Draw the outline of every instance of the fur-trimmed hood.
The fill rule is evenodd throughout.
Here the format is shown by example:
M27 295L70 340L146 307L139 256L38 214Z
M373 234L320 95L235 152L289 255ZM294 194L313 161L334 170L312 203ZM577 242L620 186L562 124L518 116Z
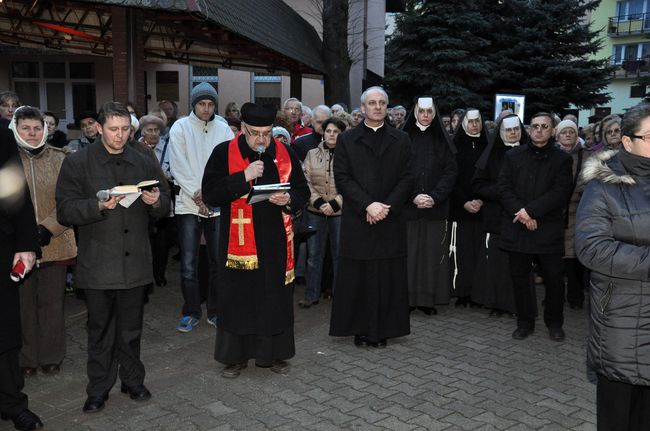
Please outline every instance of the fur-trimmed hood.
M634 185L636 182L633 177L625 173L617 157L618 150L607 150L596 153L586 161L581 174L582 179L585 183L594 179L607 184L615 184Z

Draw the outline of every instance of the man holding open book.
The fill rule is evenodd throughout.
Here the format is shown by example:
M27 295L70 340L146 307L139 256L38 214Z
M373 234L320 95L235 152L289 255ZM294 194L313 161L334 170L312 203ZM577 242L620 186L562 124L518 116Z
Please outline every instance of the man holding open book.
M56 191L58 221L64 225L76 225L79 232L77 274L77 285L86 291L88 314L88 397L83 408L84 412L91 413L101 411L119 374L122 391L136 401L147 400L152 396L144 385L145 370L140 358L140 344L142 329L144 302L147 286L153 282L148 226L150 217L163 217L170 211L170 195L166 192L161 192L156 185L164 180L155 160L142 154L127 144L131 124L129 112L120 103L108 102L103 105L97 125L101 138L65 159L60 171Z
M210 207L222 207L218 254L220 287L217 291L217 313L219 317L214 358L226 366L222 372L223 377L235 379L246 366L249 359L255 359L255 364L277 373L287 373L289 364L285 361L295 355L293 327L293 288L294 270L292 213L305 205L309 195L309 189L298 158L292 150L272 137L272 127L276 112L272 109L246 102L241 108L242 130L232 140L221 143L214 149L205 169L202 185L203 200Z

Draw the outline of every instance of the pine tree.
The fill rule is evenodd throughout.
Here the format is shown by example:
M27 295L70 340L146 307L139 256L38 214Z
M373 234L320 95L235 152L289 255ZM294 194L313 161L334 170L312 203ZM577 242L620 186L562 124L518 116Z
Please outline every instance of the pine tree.
M469 0L449 1L418 1L408 0L405 13L397 17L396 30L387 45L386 82L390 90L391 100L409 105L414 97L426 94L436 96L440 109L448 111L459 106L472 106L487 110L488 105L480 93L492 84L492 67L487 54L490 41L480 35L490 28L478 12L472 5L476 2Z
M604 91L611 78L612 69L606 60L595 60L588 58L599 50L598 29L591 29L583 19L586 12L597 7L600 1L566 0L479 0L452 7L442 0L408 2L406 13L397 22L397 30L388 42L386 81L392 96L408 101L418 94L429 93L436 97L441 109L447 112L456 107L478 106L487 114L491 113L496 92L526 95L526 112L528 116L541 110L558 112L572 104L581 108L589 108L607 102L610 98ZM451 94L447 91L448 80L463 88ZM434 70L442 67L446 75L429 74L429 62ZM431 33L429 38L417 38L414 34ZM431 63L430 59L435 55L439 57L438 64ZM468 68L467 62L477 67ZM415 62L416 58L428 60Z

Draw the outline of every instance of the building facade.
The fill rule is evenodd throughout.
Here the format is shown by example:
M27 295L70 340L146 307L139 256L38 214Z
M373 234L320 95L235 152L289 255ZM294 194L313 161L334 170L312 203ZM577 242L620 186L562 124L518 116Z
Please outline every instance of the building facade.
M590 110L580 110L580 125L583 126L589 123L589 119L600 118L610 114L621 114L631 107L641 102L646 93L646 88L637 84L638 78L650 75L650 0L603 0L597 9L591 13L591 28L601 32L603 42L600 51L594 56L601 59L609 59L612 65L617 66L614 76L607 90L612 98L609 103Z
M75 137L74 119L77 114L88 109L97 110L105 101L114 99L116 92L115 61L108 56L61 52L45 49L3 45L0 41L0 52L8 61L0 62L0 89L12 89L18 93L22 102L57 114L60 119L60 129ZM285 72L270 69L263 71L229 66L221 67L217 64L168 62L150 56L132 61L138 66L134 76L143 76L144 98L137 87L129 88L129 97L143 114L157 106L160 99L177 101L180 116L189 112L189 95L191 88L201 82L210 82L219 92L218 112L223 115L227 102L245 103L249 101L280 106L282 100L293 96L291 80L296 78ZM350 0L349 45L353 63L350 74L351 108L356 107L368 74L383 77L384 53L384 31L386 19L386 0ZM320 74L304 73L299 76L302 102L311 107L324 102L324 83ZM282 0L313 28L322 40L321 1ZM314 46L313 50L319 52L321 46ZM69 39L77 36L64 35Z

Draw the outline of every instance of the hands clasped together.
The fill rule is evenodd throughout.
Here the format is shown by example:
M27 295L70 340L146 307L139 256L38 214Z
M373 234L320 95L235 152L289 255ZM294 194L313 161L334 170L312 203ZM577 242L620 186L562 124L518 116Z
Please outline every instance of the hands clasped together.
M536 220L531 218L528 214L524 208L522 208L516 213L514 218L513 223L519 222L525 225L528 230L533 231L537 229L537 224Z
M434 206L434 201L432 197L426 194L418 194L413 200L413 202L416 206L418 209L422 209L431 208Z
M384 219L388 216L391 206L380 202L374 202L366 208L366 221L370 224L375 224Z

